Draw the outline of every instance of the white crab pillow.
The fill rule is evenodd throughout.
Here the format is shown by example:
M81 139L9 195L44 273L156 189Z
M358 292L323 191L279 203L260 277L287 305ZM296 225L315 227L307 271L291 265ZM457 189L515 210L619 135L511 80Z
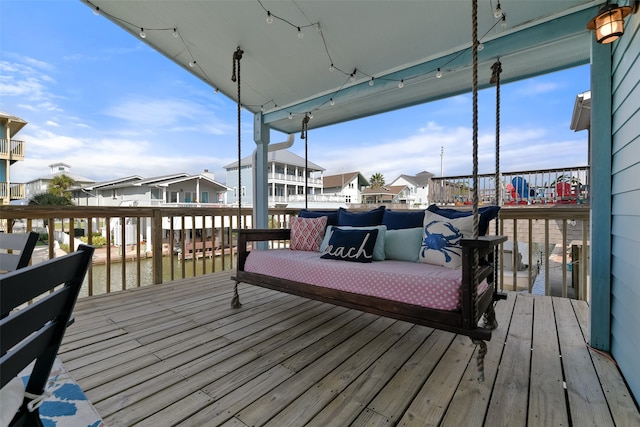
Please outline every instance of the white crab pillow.
M462 252L460 242L463 238L471 238L473 235L473 216L450 219L436 214L426 210L423 224L422 241L419 256L419 262L438 265L453 269L461 268L462 263Z

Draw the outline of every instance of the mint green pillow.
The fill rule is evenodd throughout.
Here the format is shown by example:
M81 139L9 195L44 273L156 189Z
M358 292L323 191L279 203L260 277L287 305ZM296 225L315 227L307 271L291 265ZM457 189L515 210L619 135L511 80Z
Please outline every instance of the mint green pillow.
M334 228L337 228L345 230L367 230L376 229L378 232L373 252L373 260L378 261L386 260L385 245L385 234L387 231L387 227L383 225L379 225L377 226L327 226L320 248L320 252L324 253L328 245Z
M385 234L385 242L384 247L386 259L407 261L414 262L418 262L422 239L423 231L422 227L417 227L413 228L392 230L387 230Z

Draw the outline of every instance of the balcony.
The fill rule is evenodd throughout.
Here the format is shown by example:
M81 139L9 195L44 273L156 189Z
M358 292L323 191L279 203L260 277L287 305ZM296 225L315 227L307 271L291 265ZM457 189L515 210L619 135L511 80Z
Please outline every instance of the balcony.
M590 199L589 192L590 170L588 166L571 168L548 169L501 173L500 188L502 199L504 205L558 204L588 204ZM429 185L429 202L444 205L460 205L471 204L473 187L473 177L469 175L448 177L432 178ZM480 202L486 204L496 204L495 179L495 174L483 174L478 176L478 192Z
M268 173L268 179L269 183L282 184L291 184L304 185L305 181L305 177L292 174L276 173ZM308 178L307 183L310 186L315 186L322 187L322 178Z
M24 160L25 150L25 142L16 140L8 140L4 138L0 138L0 159L10 160L12 165L15 161Z
M5 182L0 182L0 199L17 200L25 198L25 194L26 194L25 190L26 188L25 184L9 184Z

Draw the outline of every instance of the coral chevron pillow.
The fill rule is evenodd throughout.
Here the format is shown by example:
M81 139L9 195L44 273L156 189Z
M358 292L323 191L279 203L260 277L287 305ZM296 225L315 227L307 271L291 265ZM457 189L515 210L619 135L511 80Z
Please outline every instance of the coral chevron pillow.
M462 262L462 252L460 242L463 238L470 238L473 234L473 217L469 216L458 218L446 218L426 210L424 219L423 238L419 258L419 262L438 265L453 269L461 268Z
M327 217L325 216L314 218L308 218L290 217L290 224L291 231L290 242L290 250L309 251L313 251L318 252L323 238L327 221Z

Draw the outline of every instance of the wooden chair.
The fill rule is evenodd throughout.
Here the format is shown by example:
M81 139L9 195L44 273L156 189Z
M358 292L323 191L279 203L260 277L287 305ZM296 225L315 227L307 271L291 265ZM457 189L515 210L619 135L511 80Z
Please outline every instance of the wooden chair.
M28 381L24 395L24 399L10 425L42 425L37 407L30 412L27 404L44 393L45 387L85 276L92 259L94 248L86 245L80 245L77 251L66 255L4 274L0 275L0 314L4 317L0 321L0 381L3 388L10 382L12 387L20 381L11 381L28 365L35 360L34 366ZM3 411L8 411L8 402L2 402ZM31 305L24 305L30 300L36 300Z
M38 233L34 232L26 233L0 233L0 272L10 272L27 266L29 262L38 239Z

